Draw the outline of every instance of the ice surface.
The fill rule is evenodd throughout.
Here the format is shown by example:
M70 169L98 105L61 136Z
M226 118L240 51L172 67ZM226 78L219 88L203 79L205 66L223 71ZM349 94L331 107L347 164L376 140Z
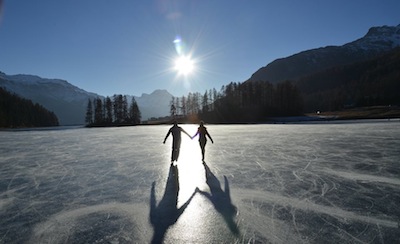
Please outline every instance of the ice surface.
M259 125L208 125L208 130L216 143L206 145L206 163L202 164L199 143L183 135L180 158L176 166L170 166L171 136L165 144L161 144L170 126L147 126L112 128L81 128L48 130L0 131L0 243L149 243L153 242L176 243L394 243L400 241L399 221L400 217L400 121L386 122L377 121L369 123ZM196 132L197 125L181 125L192 135Z

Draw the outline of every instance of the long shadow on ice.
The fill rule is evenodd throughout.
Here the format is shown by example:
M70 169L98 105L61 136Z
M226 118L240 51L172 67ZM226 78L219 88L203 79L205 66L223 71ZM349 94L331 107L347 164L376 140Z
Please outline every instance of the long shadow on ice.
M171 165L163 197L159 203L156 207L155 186L155 182L153 182L151 190L150 208L150 220L154 230L153 238L152 239L152 243L162 243L164 239L166 232L170 226L174 225L191 201L195 194L195 191L192 195L180 208L177 208L179 188L179 179L178 170L177 166Z
M211 201L215 208L223 217L231 232L238 236L239 230L237 225L235 221L235 217L237 213L237 209L232 203L230 195L230 191L228 179L224 175L224 184L225 188L223 192L220 182L217 178L211 171L207 164L204 162L203 164L205 168L206 179L206 183L208 184L211 193L205 192L197 189L198 192L206 197Z

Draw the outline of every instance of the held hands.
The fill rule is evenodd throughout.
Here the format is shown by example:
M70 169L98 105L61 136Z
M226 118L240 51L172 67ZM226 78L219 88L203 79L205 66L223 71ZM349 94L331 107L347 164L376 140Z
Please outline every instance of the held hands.
M194 140L192 139L196 136L189 136L191 140ZM164 145L166 142L166 140L164 140L163 143ZM211 141L214 145L214 142L211 138Z

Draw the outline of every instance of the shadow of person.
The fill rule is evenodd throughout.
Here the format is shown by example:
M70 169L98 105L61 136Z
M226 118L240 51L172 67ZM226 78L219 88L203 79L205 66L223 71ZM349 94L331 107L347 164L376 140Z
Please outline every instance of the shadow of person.
M156 207L155 186L156 182L153 182L151 190L150 208L150 221L153 227L154 231L152 243L162 243L164 239L166 232L170 226L174 225L191 201L195 194L195 191L188 200L179 208L177 208L179 188L179 179L178 170L177 166L171 165L163 197L159 203Z
M196 190L201 194L208 198L213 204L215 208L223 217L229 228L231 232L238 236L239 230L237 225L234 219L237 213L237 208L233 205L231 201L229 184L228 179L224 175L224 184L225 188L223 192L221 185L219 181L216 176L212 173L210 169L205 162L203 162L204 168L205 166L206 182L210 189L210 193L202 191L197 188Z

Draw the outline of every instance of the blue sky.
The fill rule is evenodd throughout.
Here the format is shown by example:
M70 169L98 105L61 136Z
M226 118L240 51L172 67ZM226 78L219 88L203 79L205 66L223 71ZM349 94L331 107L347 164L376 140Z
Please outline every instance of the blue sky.
M2 3L0 21L0 71L10 75L17 74L32 74L47 78L58 78L63 79L85 90L103 95L123 94L136 95L152 92L156 89L165 89L175 96L187 95L188 92L201 92L213 88L219 89L230 82L242 82L249 78L255 71L278 58L286 57L301 51L331 45L341 45L364 36L370 27L386 25L394 26L400 24L400 0L312 0L294 1L282 0L278 1L262 0L200 0L190 1L180 0L42 0L0 0ZM181 55L191 56L195 67L192 73L185 76L179 74L174 68L174 61L179 55L175 47L174 40L179 36L182 41Z

